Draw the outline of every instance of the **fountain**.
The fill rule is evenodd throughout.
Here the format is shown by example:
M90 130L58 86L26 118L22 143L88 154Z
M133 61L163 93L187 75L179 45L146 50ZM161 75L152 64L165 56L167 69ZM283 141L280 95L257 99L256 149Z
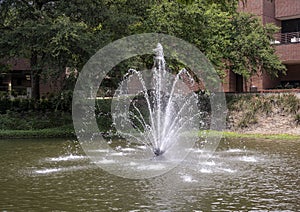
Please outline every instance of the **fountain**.
M202 137L199 142L199 130L205 121L202 119L203 115L198 105L200 101L192 88L197 85L194 79L200 80L206 89L210 91L209 99L211 110L211 115L207 121L210 125L211 130L221 131L225 127L226 107L224 95L218 75L211 64L199 50L192 45L178 38L162 34L149 33L145 34L130 36L116 41L99 50L85 65L78 78L73 95L72 114L75 131L80 145L88 157L97 165L111 174L127 178L138 179L154 177L164 174L182 163L196 163L207 160L210 154L214 152L222 135L211 133L202 133ZM151 70L141 70L129 69L112 97L110 114L113 122L110 132L117 133L122 139L114 139L116 135L106 137L99 130L95 113L97 94L102 81L112 69L123 61L141 55L153 54L154 50L154 63ZM166 63L165 58L171 59L170 61L176 61L188 69L171 70ZM190 160L192 152L197 152L196 158ZM101 122L106 120L100 118Z
M162 46L159 42L155 50L154 65L151 70L139 71L130 69L114 95L112 107L114 124L117 130L118 134L135 144L143 145L152 152L155 157L162 156L170 157L174 159L174 153L177 159L182 158L186 155L185 151L187 147L192 147L196 140L188 136L199 130L199 112L197 107L198 97L189 87L192 87L195 83L193 78L186 69L183 69L175 75L171 74L166 65Z

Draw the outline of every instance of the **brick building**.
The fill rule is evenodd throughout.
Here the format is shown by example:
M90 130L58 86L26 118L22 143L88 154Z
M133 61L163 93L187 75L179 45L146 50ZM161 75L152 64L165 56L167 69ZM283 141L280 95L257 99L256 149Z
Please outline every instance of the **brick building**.
M3 93L9 92L10 96L26 97L30 98L32 95L32 76L30 63L30 59L14 58L16 59L2 60L1 63L8 65L10 71L0 72L0 92L5 92ZM57 79L49 79L45 80L41 79L39 87L40 89L40 93L41 97L46 96L52 93L58 92L61 88L63 83L63 78L68 75L66 68L66 73L63 73L61 77Z
M251 13L256 15L261 18L263 24L272 23L281 28L280 33L277 34L275 40L271 41L275 48L278 55L287 68L287 75L283 76L277 79L272 79L266 75L262 74L259 76L252 77L252 85L259 91L275 88L300 88L300 0L248 0L244 6L241 2L239 9L243 12ZM231 72L229 72L225 81L224 86L225 92L235 92L250 91L251 84L245 81L242 77Z
M8 64L9 68L11 71L0 73L0 92L5 92L10 91L8 92L12 95L25 96L31 97L32 88L31 73L31 69L29 60L25 59L19 59L21 58L17 59L11 59L2 63Z

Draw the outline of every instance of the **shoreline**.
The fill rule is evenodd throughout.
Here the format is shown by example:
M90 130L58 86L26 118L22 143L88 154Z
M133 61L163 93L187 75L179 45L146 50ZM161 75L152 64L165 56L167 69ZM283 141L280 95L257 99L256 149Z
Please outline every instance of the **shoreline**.
M65 126L66 127L56 128L49 128L37 130L0 130L0 139L29 139L48 138L76 138L75 133L73 129Z
M64 126L66 127L56 128L50 128L38 130L0 130L0 138L3 139L28 139L51 138L76 138L75 134L74 129L69 126ZM251 139L259 139L282 140L295 140L299 139L300 141L300 135L298 134L294 134L280 133L276 134L272 133L246 133L231 131L223 131L223 138L228 139L232 138ZM222 132L218 132L214 131L213 133L220 133Z
M230 131L224 131L223 133L223 137L226 138L240 138L257 139L261 139L286 140L295 140L299 139L300 141L300 135L298 134L294 134L280 133L276 134L270 133L245 133Z

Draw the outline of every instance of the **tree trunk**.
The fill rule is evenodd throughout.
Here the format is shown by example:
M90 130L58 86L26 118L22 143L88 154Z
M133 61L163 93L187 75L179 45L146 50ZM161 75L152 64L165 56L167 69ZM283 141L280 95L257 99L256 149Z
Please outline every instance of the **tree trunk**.
M38 68L37 63L37 57L38 57L36 52L33 52L31 58L31 64L32 82L32 98L36 100L39 100L40 98L40 76L41 70Z

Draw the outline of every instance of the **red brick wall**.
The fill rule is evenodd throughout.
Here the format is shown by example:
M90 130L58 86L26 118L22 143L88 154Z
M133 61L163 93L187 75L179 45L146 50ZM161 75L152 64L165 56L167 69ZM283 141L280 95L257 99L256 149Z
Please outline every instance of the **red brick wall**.
M262 16L263 12L263 0L250 0L250 1L248 0L244 5L240 0L239 5L239 11L246 12L246 13L250 13L260 16Z
M257 87L257 90L260 91L266 89L274 88L281 83L279 78L273 78L269 76L269 75L265 73L261 73L253 76L251 78L247 84L247 89L244 91L249 91L249 89L251 85Z
M263 14L266 18L267 17L275 18L275 4L274 0L273 1L269 0L263 0Z
M292 18L296 16L298 16L300 19L300 1L298 0L275 0L276 12L276 18L281 19Z
M236 92L236 76L232 71L228 71L227 69L226 74L226 76L224 80L223 85L224 92Z
M277 54L283 62L284 63L300 63L300 43L296 43L294 44L284 45L280 45L276 46L276 52Z
M251 77L250 81L252 81L252 86L258 87L256 88L259 90L263 89L263 82L262 78L260 74L256 75L255 75ZM249 88L251 85L251 83L248 83Z
M289 81L300 80L300 64L296 64L294 65L287 65L288 70L287 75L282 77L282 81Z
M263 24L270 23L272 23L278 26L282 25L281 24L280 21L276 20L275 17L275 1L267 0L248 0L244 5L241 1L239 4L239 11L250 13L254 14L261 18Z
M267 89L274 88L280 84L280 79L278 78L273 78L266 74L263 74L263 89Z
M270 23L272 23L280 27L281 27L281 21L280 21L275 18L276 14L275 15L276 10L275 3L277 1L273 0L274 1L268 0L263 0L263 24Z
M62 75L57 79L49 79L45 80L41 79L40 86L40 92L41 96L46 96L51 93L56 93L61 90L63 84L63 80L65 76L65 75L63 72ZM30 60L28 59L21 58L17 58L15 59L11 59L2 61L2 63L5 63L10 65L10 69L13 70L20 70L27 71L28 74L30 74L31 67L30 64ZM25 80L23 80L22 85L27 87L31 87L31 81ZM8 80L8 81L4 83L7 83L12 79L8 78L4 80Z

